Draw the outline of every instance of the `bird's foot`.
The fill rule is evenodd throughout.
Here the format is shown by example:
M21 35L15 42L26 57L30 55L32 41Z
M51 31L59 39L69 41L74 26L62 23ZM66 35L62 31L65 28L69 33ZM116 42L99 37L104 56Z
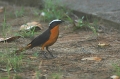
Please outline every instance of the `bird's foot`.
M46 52L43 52L44 57L47 59L49 58L46 56Z
M43 51L42 52L43 54L46 59L53 59L57 57L52 54L50 54L50 57L48 57L47 52Z
M57 56L53 56L52 54L51 59L57 58Z

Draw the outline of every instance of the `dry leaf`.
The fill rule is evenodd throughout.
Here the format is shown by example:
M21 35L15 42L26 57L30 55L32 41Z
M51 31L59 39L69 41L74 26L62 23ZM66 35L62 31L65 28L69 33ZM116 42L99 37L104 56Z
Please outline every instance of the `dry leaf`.
M110 77L110 78L115 79L119 79L119 76L115 75L111 76Z
M90 60L101 61L103 59L99 57L86 57L88 58L83 58L80 60Z
M35 27L35 29L40 29L38 30L42 29L41 24L37 22L29 22L23 25L21 25L21 26L19 30L19 31L26 30L28 31Z
M31 59L37 59L37 57L31 57L33 56L29 57Z
M99 42L98 47L101 47L110 46L110 44L104 43L100 43Z
M1 14L4 10L4 7L2 6L0 6L0 12Z
M0 38L0 42L10 42L20 38L22 36L14 36L12 37L4 38Z
M6 72L12 70L12 68L7 69L3 69L1 68L0 70Z

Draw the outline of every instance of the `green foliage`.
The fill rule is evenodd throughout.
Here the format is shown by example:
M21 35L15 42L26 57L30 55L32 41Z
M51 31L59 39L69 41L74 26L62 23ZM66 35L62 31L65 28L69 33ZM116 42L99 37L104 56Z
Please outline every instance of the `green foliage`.
M7 54L10 53L11 49L10 49L6 47L6 50L1 52L0 53L0 64L4 66L0 69L3 71L8 73L7 74L6 76L2 76L1 74L0 79L8 79L11 75L11 70L14 70L15 73L20 70L20 69L22 66L23 60L22 62L23 56L22 54L18 56L16 55L11 54L13 55Z
M120 66L116 65L115 63L113 66L115 70L115 75L120 76Z
M20 10L16 10L15 13L16 18L21 17L24 15L25 11L24 12L24 7L21 7Z
M37 70L35 75L35 79L40 79L40 71Z
M23 55L21 53L19 56L15 55L11 57L9 57L8 62L8 66L12 66L15 72L17 71L15 70L19 70L20 66L22 65L22 61Z
M5 30L7 26L6 19L6 11L5 9L4 15L4 19L2 25L2 31L4 37L5 35Z
M3 21L1 24L2 28L1 32L2 30L2 34L4 38L8 33L9 35L9 33L11 30L11 26L7 24L7 20L5 19L7 19L6 14L7 13L6 10L5 8Z
M94 34L97 34L98 25L98 21L96 20L95 20L91 23L88 21L83 21L84 19L84 15L80 20L79 18L76 25L75 23L75 31L77 29L88 28L92 30Z
M39 52L34 52L32 56L37 57L39 56Z
M95 27L89 24L88 27L92 30L94 34L97 34Z
M0 79L10 79L7 77L0 77Z
M54 73L53 72L52 77L51 79L61 79L62 75L59 73Z
M98 20L96 19L95 18L91 24L89 21L88 26L91 30L92 30L94 34L97 34L98 26Z
M33 12L34 16L38 16L40 12L39 10L33 10Z
M15 34L22 37L30 37L30 38L34 36L35 34L35 28L33 28L29 30L28 31L24 30L17 33Z
M80 28L85 27L85 23L83 22L84 16L80 19L78 19L78 25L77 23L76 28Z
M22 60L23 56L22 54L18 56L17 55L13 55L5 54L2 53L0 56L0 62L4 64L6 64L6 68L8 73L11 71L9 70L10 68L14 69L14 71L18 70L22 64Z
M44 0L44 9L40 11L45 14L40 16L42 16L41 20L48 21L50 21L54 19L62 19L66 17L66 15L64 14L68 13L69 15L70 10L65 9L64 5L63 7L62 5L61 7L57 5L60 3L59 0L57 0L53 2L53 0Z

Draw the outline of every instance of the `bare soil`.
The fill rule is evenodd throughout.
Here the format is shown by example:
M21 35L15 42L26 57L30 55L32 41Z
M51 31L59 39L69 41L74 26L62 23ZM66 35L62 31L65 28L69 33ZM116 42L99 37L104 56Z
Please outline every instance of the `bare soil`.
M9 71L11 75L18 73L16 74L22 77L18 79L38 79L34 76L36 75L36 71L40 71L39 75L45 75L50 79L55 79L50 76L54 74L59 74L61 78L59 79L110 79L110 76L115 74L115 71L114 64L120 66L120 32L112 27L111 28L111 29L106 26L102 26L104 27L104 31L102 33L98 33L98 36L94 35L92 31L88 30L76 30L74 31L72 26L67 23L65 23L60 26L60 35L57 41L54 45L50 47L50 51L52 51L54 56L56 56L56 58L45 59L41 52L39 47L34 48L30 50L23 52L24 57L23 60L24 64L20 67L20 71L15 72L14 70ZM6 9L6 20L7 24L11 26L11 30L10 30L4 35L9 36L13 36L18 30L20 26L21 25L27 22L36 21L40 22L43 28L41 31L37 32L37 34L33 37L35 37L41 33L48 28L48 23L41 22L39 19L40 17L34 15L34 11L39 9L37 9L32 7L24 7L25 11L25 12L24 16L16 18L14 14L15 11L20 9L21 6L11 5L7 3L3 2L0 1L0 5L5 7ZM0 43L0 52L4 53L4 50L5 52L7 47L11 51L6 53L8 53L28 44L31 40L30 38L21 38L17 40L10 43ZM81 60L81 59L87 57L99 57L103 59L100 61ZM0 14L0 18L1 16L0 23L0 30L2 30L2 26L4 19L4 12ZM100 43L105 43L110 45L103 47L98 47L99 42ZM5 76L7 76L7 72L0 71L0 75ZM36 58L34 58L33 54L37 52L40 55ZM4 37L2 32L0 32L0 37ZM4 64L1 63L0 68L2 68ZM49 55L48 53L48 57L50 57Z

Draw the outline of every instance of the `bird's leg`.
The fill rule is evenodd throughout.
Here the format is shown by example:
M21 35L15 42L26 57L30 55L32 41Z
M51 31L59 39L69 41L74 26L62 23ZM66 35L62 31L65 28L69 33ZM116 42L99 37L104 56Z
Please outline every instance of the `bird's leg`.
M44 47L41 49L43 54L46 59L49 57L46 56L46 52L44 51Z
M45 58L47 59L49 57L46 56L46 52L44 51L42 51Z
M49 53L51 56L52 57L54 58L53 54L51 54L53 53L49 51L47 46L46 49Z

